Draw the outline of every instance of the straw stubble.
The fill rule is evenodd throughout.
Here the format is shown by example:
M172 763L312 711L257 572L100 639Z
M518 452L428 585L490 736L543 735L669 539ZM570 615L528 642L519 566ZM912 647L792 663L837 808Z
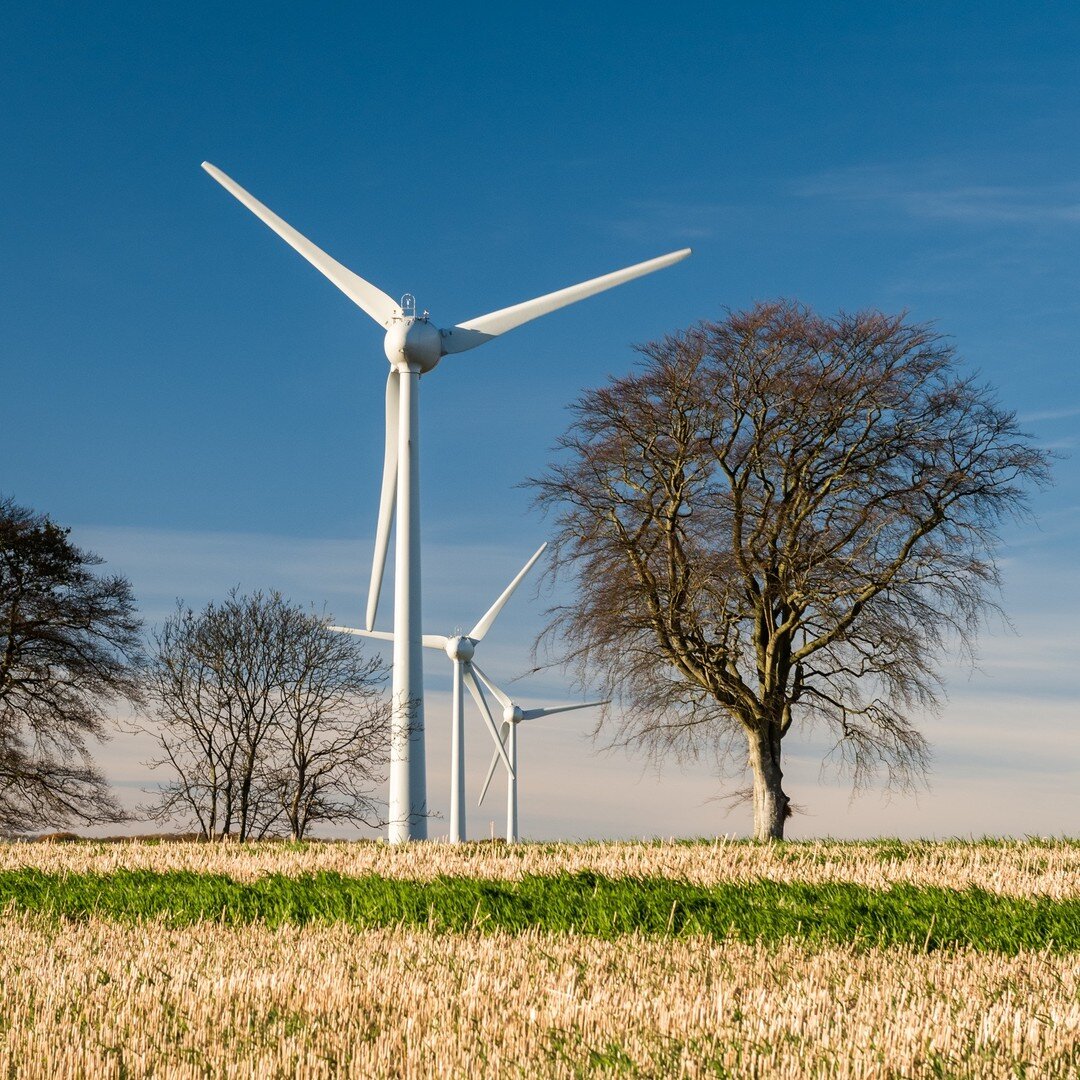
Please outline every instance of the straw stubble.
M795 942L764 948L728 941L626 937L613 942L570 935L442 934L410 929L356 930L343 926L230 928L208 923L172 930L158 923L59 922L10 913L0 921L0 983L5 987L0 1071L22 1077L84 1076L387 1077L632 1075L813 1077L950 1076L1072 1076L1080 1065L1080 987L1077 964L1046 952L1006 956L970 951L810 949Z
M1060 900L1080 898L1080 842L1056 839L976 842L887 841L867 842L816 841L768 845L720 839L714 841L661 843L444 844L390 846L383 843L161 843L0 843L0 871L32 866L47 873L108 873L118 869L185 870L248 880L270 874L298 875L329 871L352 877L369 875L412 880L430 880L441 875L502 880L588 871L606 877L664 877L701 885L758 879L819 885L841 881L876 889L903 884L963 890L973 886L995 894Z

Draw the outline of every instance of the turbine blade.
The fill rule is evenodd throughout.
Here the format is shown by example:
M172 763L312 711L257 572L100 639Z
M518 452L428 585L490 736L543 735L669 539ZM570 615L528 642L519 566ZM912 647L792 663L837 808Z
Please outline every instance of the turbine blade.
M634 279L661 269L680 261L691 254L691 249L687 248L622 269L561 290L478 317L441 331L443 354L462 352L475 347L525 323L563 307Z
M592 708L610 703L610 699L606 701L600 701L556 707L537 708L523 711L522 720L529 720L587 708Z
M202 162L203 169L335 285L376 322L386 327L399 311L399 306L392 298L339 263L290 226L219 169L208 162Z
M373 628L380 596L396 502L399 402L399 385L397 371L391 370L386 383L384 464L372 568L366 614L366 625L369 630Z
M513 702L503 691L499 689L485 673L479 667L474 660L471 665L475 673L497 700L504 709L509 708L513 706Z
M451 328L444 328L440 329L442 355L447 355L467 351L494 339L498 334L488 333L458 325Z
M499 755L497 750L493 755L477 804L478 806L482 805L496 769L499 763ZM505 748L506 739L509 733L509 724L504 722L501 727L500 734L500 740Z
M361 629L339 626L329 626L329 630L366 638L394 642L395 636L392 632ZM424 647L442 650L448 639L440 635L422 635L422 643Z
M328 626L329 630L370 639L393 641L395 636L389 632L383 632L339 626Z
M485 635L513 593L547 547L546 541L528 561L487 612L467 635L474 641L479 642Z
M464 663L462 673L463 679L475 701L484 719L491 737L496 747L497 754L501 759L510 776L514 777L514 772L497 730L481 688L477 682L470 663Z

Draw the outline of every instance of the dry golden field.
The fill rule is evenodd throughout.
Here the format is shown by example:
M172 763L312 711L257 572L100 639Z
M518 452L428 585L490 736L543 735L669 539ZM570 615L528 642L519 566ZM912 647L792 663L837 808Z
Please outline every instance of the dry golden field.
M62 925L11 914L0 921L0 981L4 989L0 1074L23 1077L354 1077L727 1076L802 1078L1075 1076L1080 1065L1080 982L1076 964L1043 954L1004 957L971 952L809 950L793 943L770 949L699 939L671 941L630 937L615 942L569 936L435 935L413 930L356 931L343 927L234 929L206 923L182 930L100 921Z
M360 929L343 925L228 926L211 921L174 929L157 920L67 919L8 911L0 916L0 1077L591 1077L930 1078L1080 1077L1080 964L1076 954L1029 950L1012 956L963 948L821 946L789 939L768 946L729 939L492 932L434 933L421 928ZM240 845L98 843L0 844L0 870L29 866L48 871L194 870L242 877L321 870L415 878L444 874L499 878L585 869L608 875L663 876L704 883L761 878L809 882L849 881L875 887L904 882L1066 899L1080 897L1080 845L1052 841L982 844L809 844L761 846L722 841L712 844L493 845L388 847L382 844Z
M273 873L293 875L324 870L350 875L374 874L425 881L439 875L502 879L588 870L610 877L668 877L703 885L764 878L781 882L827 883L840 880L879 889L898 883L959 889L976 886L994 893L1062 899L1080 897L1080 844L1052 840L996 841L991 843L879 842L865 844L825 841L762 845L720 839L714 842L499 844L478 843L455 846L440 842L400 847L375 842L288 844L269 842L246 844L163 843L0 843L0 871L27 866L54 872L73 871L106 873L116 869L179 870L226 874L241 880Z

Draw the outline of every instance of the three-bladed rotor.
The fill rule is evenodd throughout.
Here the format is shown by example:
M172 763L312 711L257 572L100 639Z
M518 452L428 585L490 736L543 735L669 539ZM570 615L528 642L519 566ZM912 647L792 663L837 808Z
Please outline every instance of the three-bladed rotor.
M477 677L490 686L489 680L474 662L476 647L485 637L510 598L547 548L546 541L537 550L468 633L452 635L422 634L422 647L444 651L453 663L461 665L462 677L482 716L496 747L496 759L501 759L505 767L512 773L513 767L507 755L501 738ZM394 642L394 633L331 625L330 630L371 639Z
M534 554L480 619L467 634L441 635L421 635L423 647L443 650L453 663L453 689L450 842L460 842L465 838L464 737L462 686L468 689L479 710L495 746L496 761L501 759L510 777L514 776L515 767L506 747L506 738L498 732L481 685L493 685L474 660L477 647L485 637L507 602L546 549L546 542ZM332 630L371 639L396 641L396 634L338 626L331 626Z
M385 330L384 349L392 368L386 387L386 433L383 478L372 571L365 621L367 629L374 628L394 513L394 488L397 474L398 430L398 389L396 375L402 371L429 372L444 356L471 350L519 326L561 308L681 261L692 253L689 247L441 329L422 316L407 313L397 301L341 264L304 237L223 172L206 161L202 168L325 276Z
M479 671L480 678L502 707L503 717L500 734L500 739L510 763L508 770L506 839L509 843L518 840L518 727L522 722L608 704L608 700L568 705L525 709L497 686L483 673ZM478 806L483 803L501 756L497 752L493 757L478 800Z
M691 254L685 249L442 329L416 313L415 305L400 304L317 247L213 165L202 163L205 170L384 329L384 348L391 365L386 390L386 432L382 486L365 625L370 632L374 625L392 528L396 516L392 741L390 770L389 835L392 842L426 837L427 812L420 621L419 468L418 376L433 369L444 355L467 351L542 315L674 263ZM456 667L472 676L471 662L455 661ZM483 697L477 684L474 696Z

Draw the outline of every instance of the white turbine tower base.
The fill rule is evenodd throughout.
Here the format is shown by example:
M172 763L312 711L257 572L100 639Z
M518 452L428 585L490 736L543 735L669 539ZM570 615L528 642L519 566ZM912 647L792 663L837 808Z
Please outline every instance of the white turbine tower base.
M467 351L547 313L680 261L692 252L686 248L441 330L429 322L426 313L417 317L414 304L398 304L391 297L329 256L213 165L203 161L204 170L301 255L385 330L384 349L391 368L386 387L386 435L384 464L376 540L366 616L367 629L373 628L393 519L396 513L391 755L388 835L391 842L426 838L427 816L420 608L418 385L420 375L433 369L444 355Z
M504 747L505 737L497 729L477 677L490 687L490 682L474 661L476 649L491 628L506 603L546 549L546 542L534 554L468 634L459 634L448 637L440 635L422 635L423 647L443 650L452 661L453 673L451 756L451 785L449 839L450 843L461 843L466 837L463 685L467 687L481 714L496 748L495 759L502 761L510 776L514 775L514 766ZM394 634L332 625L331 630L377 640L394 641Z
M608 704L608 700L563 706L523 709L479 670L478 675L503 708L503 721L500 734L501 743L507 751L506 755L494 754L477 805L482 805L500 758L504 760L508 775L506 840L510 843L518 842L519 836L518 794L518 726L522 722Z

